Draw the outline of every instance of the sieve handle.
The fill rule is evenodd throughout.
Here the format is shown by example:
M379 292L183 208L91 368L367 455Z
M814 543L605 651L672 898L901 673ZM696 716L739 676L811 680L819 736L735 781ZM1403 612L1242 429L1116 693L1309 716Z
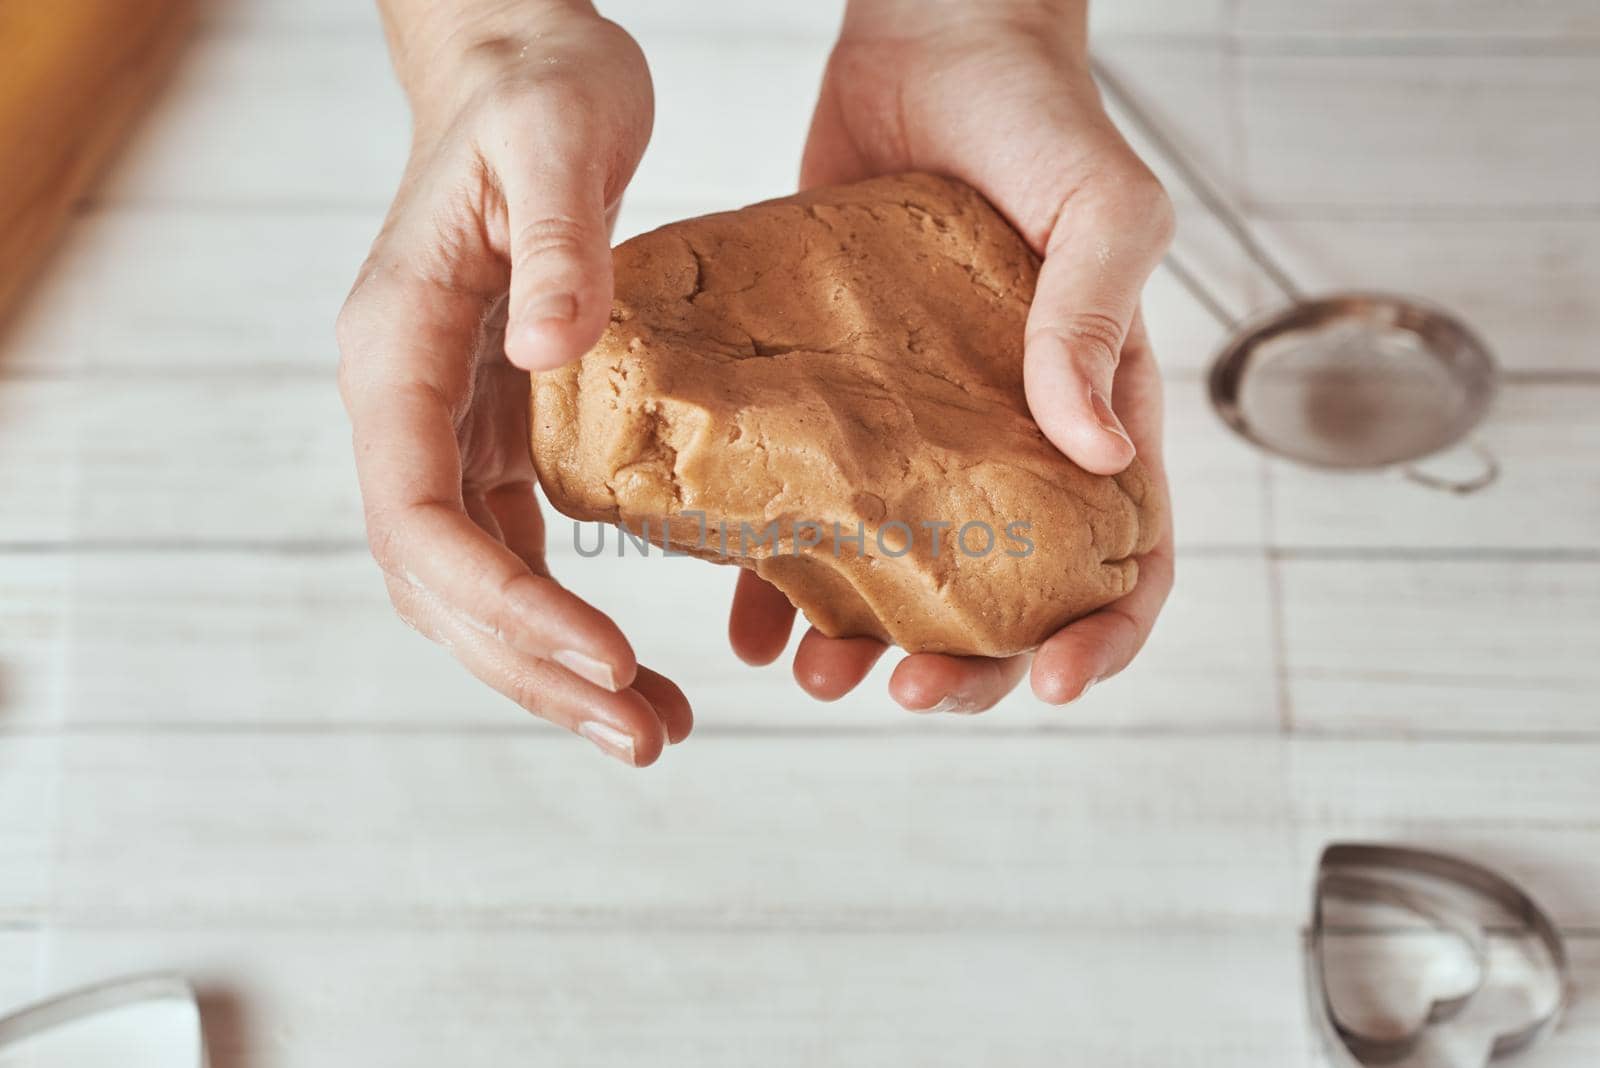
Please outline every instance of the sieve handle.
M1497 458L1487 447L1477 440L1466 442L1466 447L1471 450L1481 463L1482 469L1477 473L1465 479L1451 479L1423 472L1416 463L1405 465L1402 470L1406 478L1415 483L1430 489L1457 495L1469 495L1486 488L1498 480L1502 468Z

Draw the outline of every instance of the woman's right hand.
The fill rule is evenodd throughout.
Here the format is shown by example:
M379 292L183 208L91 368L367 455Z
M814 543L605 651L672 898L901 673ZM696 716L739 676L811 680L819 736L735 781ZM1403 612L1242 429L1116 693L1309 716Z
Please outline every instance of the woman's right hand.
M637 664L630 644L613 621L560 586L547 572L530 454L528 371L558 367L587 352L607 325L612 297L610 231L621 197L647 143L653 116L652 86L643 54L623 29L598 17L588 3L539 0L513 5L389 0L386 9L396 65L414 108L413 148L398 194L338 320L340 390L350 418L369 541L400 617L453 652L476 676L530 711L578 733L629 765L644 766L689 732L692 714L682 692L666 678Z

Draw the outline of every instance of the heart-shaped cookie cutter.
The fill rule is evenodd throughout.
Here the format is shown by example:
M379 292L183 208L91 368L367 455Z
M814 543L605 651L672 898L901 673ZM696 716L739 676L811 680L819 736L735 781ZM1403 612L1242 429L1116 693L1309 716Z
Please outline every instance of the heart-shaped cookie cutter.
M1361 1067L1398 1062L1414 1052L1428 1029L1459 1015L1489 981L1488 934L1480 917L1464 906L1468 896L1497 907L1537 939L1548 958L1558 989L1552 1005L1529 1023L1495 1035L1489 1047L1489 1063L1533 1046L1556 1029L1569 1003L1572 990L1570 966L1561 933L1545 911L1522 889L1494 871L1457 857L1416 848L1374 843L1334 843L1325 847L1318 864L1306 950L1307 984L1311 1012L1336 1063ZM1375 1036L1363 1032L1340 1019L1328 989L1325 954L1328 932L1324 904L1335 899L1364 904L1395 906L1413 913L1462 941L1472 955L1477 970L1473 985L1463 992L1433 1001L1418 1026L1396 1035Z

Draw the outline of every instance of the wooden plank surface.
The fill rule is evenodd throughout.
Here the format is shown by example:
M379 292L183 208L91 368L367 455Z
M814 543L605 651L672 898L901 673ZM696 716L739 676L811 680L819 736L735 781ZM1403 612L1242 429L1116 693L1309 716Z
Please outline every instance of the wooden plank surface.
M1279 564L1283 594L1284 640L1290 713L1297 728L1322 732L1484 733L1509 736L1594 734L1600 731L1600 658L1600 564L1562 560L1292 559Z
M243 541L259 544L354 544L364 539L346 422L330 373L283 373L269 371L248 375L226 375L21 378L0 389L0 450L9 460L0 467L0 543L81 541L126 543ZM1262 528L1260 460L1227 433L1207 409L1197 382L1175 381L1169 400L1169 464L1184 520L1179 529L1183 544L1235 546L1259 542Z
M0 725L63 723L78 727L342 727L538 730L520 709L477 684L448 656L402 626L389 606L376 567L360 548L319 553L121 551L106 553L36 553L0 558L0 663L6 666L6 717ZM828 706L803 698L790 677L787 660L769 670L744 667L722 643L734 575L693 560L632 557L560 560L554 570L566 585L617 618L643 660L672 675L694 702L701 737L728 730L927 730L927 718L907 715L885 696L893 654L853 696ZM1051 709L1020 692L992 714L1007 726L1067 731L1275 729L1278 722L1263 564L1257 559L1205 555L1188 563L1139 670L1107 683L1071 709Z
M755 35L805 33L820 35L833 33L845 7L843 0L811 0L803 5L774 0L598 0L597 9L644 40L662 31ZM1090 8L1092 26L1099 35L1217 35L1226 28L1226 0L1188 0L1176 4L1168 0L1119 0L1115 3L1096 2ZM314 30L336 27L378 27L372 4L364 0L218 0L209 13L213 24L243 28L286 28Z
M1215 423L1199 376L1220 333L1165 275L1151 287L1150 316L1169 375L1171 456L1183 553L1174 600L1136 670L1061 712L1018 698L979 720L907 717L881 698L885 664L858 697L825 708L800 697L782 668L737 668L721 644L728 576L685 561L578 561L554 538L558 573L633 625L643 655L672 663L701 706L700 735L635 776L488 694L392 618L362 545L344 422L331 386L331 319L393 186L405 148L405 117L365 0L221 3L156 122L70 234L60 264L0 349L0 1004L120 972L174 966L203 980L220 1068L282 1068L325 1061L496 1064L537 1052L553 1063L862 1063L1059 1063L1064 1049L1093 1064L1319 1065L1302 1012L1297 937L1316 851L1330 838L1373 837L1454 849L1515 874L1580 935L1600 927L1593 627L1600 616L1595 360L1594 75L1589 7L1566 0L1490 3L1290 5L1272 0L1096 4L1102 46L1228 185L1257 199L1264 233L1311 285L1401 285L1469 313L1516 373L1484 434L1506 462L1505 481L1480 499L1446 500L1391 478L1333 478L1264 463ZM654 63L663 117L619 233L789 189L834 5L619 3ZM1181 242L1240 312L1267 296L1180 194ZM1587 1067L1600 1051L1600 1017L1589 998L1535 1065ZM1600 942L1578 939L1580 982L1600 983Z
M59 739L52 737L15 737L0 732L0 936L10 927L44 920L49 903L52 856L58 808Z
M1515 739L1473 740L1298 739L1289 745L1287 773L1292 800L1289 815L1299 841L1297 871L1310 874L1323 845L1330 840L1379 840L1418 844L1470 857L1516 879L1565 927L1592 928L1600 923L1600 901L1592 891L1600 881L1600 758L1600 748L1591 741L1565 740L1555 743Z
M1600 291L1600 218L1555 214L1504 219L1468 211L1457 216L1419 217L1401 214L1378 218L1338 212L1292 211L1254 220L1263 241L1281 256L1307 291L1375 289L1419 296L1454 312L1481 334L1502 367L1515 373L1554 373L1600 376L1600 304L1593 296Z
M1425 50L1429 42L1462 38L1490 42L1540 41L1590 44L1600 37L1600 11L1588 0L1431 0L1338 0L1334 2L1307 3L1302 0L1239 0L1232 22L1234 29L1245 36L1305 35L1327 44L1356 39L1411 39L1414 48Z
M1415 485L1394 471L1372 474L1327 473L1275 460L1268 469L1272 544L1290 548L1333 546L1349 548L1593 552L1600 547L1600 424L1593 416L1600 393L1592 383L1511 384L1503 385L1477 437L1499 458L1502 474L1494 486L1470 496L1454 496ZM1469 453L1427 462L1423 469L1458 478L1481 469Z
M951 717L940 737L711 739L675 748L647 775L596 759L581 739L559 734L379 733L313 735L215 731L74 736L64 752L51 915L56 921L191 926L230 922L355 925L599 921L622 913L653 925L841 923L868 927L1019 921L1125 926L1238 924L1297 913L1300 872L1291 868L1281 747L1275 742L1225 737L1150 745L1140 738L996 737Z
M1059 1065L1063 1049L1102 1065L1177 1064L1221 1068L1242 1064L1309 1065L1299 1009L1297 939L1283 933L1230 935L1198 932L975 931L959 926L912 932L838 930L738 933L649 926L573 930L275 931L266 943L258 931L225 927L205 932L66 930L52 937L52 976L62 983L151 962L195 974L206 987L213 1057L219 1065L279 1068L325 1061L356 1064L382 1048L387 1066L494 1068L510 1063L615 1066L643 1064L769 1065ZM440 995L465 985L474 995L464 999Z
M1247 153L1245 184L1252 202L1276 207L1337 205L1408 206L1423 210L1489 208L1504 212L1562 206L1590 212L1600 204L1600 114L1590 104L1600 91L1600 63L1594 54L1389 55L1245 53L1241 58L1240 113Z
M106 4L91 0L60 0L50 5L8 3L0 18L0 155L8 161L0 174L0 320L55 244L60 229L159 87L190 28L195 6L190 0L149 0L136 4Z

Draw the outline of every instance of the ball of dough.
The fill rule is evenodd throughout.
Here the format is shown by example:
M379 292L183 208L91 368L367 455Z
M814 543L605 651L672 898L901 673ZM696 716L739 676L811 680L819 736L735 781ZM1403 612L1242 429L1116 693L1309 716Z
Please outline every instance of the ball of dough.
M873 636L911 650L1006 657L1032 648L1066 623L1125 595L1138 579L1137 556L1153 547L1164 523L1151 482L1138 461L1116 477L1088 474L1050 445L1027 412L1022 377L1024 327L1039 261L1009 224L974 190L949 178L909 174L832 187L661 227L615 249L615 300L608 329L596 347L576 364L533 376L532 448L541 483L554 508L576 519L618 523L676 550L752 569L782 591L826 636Z

